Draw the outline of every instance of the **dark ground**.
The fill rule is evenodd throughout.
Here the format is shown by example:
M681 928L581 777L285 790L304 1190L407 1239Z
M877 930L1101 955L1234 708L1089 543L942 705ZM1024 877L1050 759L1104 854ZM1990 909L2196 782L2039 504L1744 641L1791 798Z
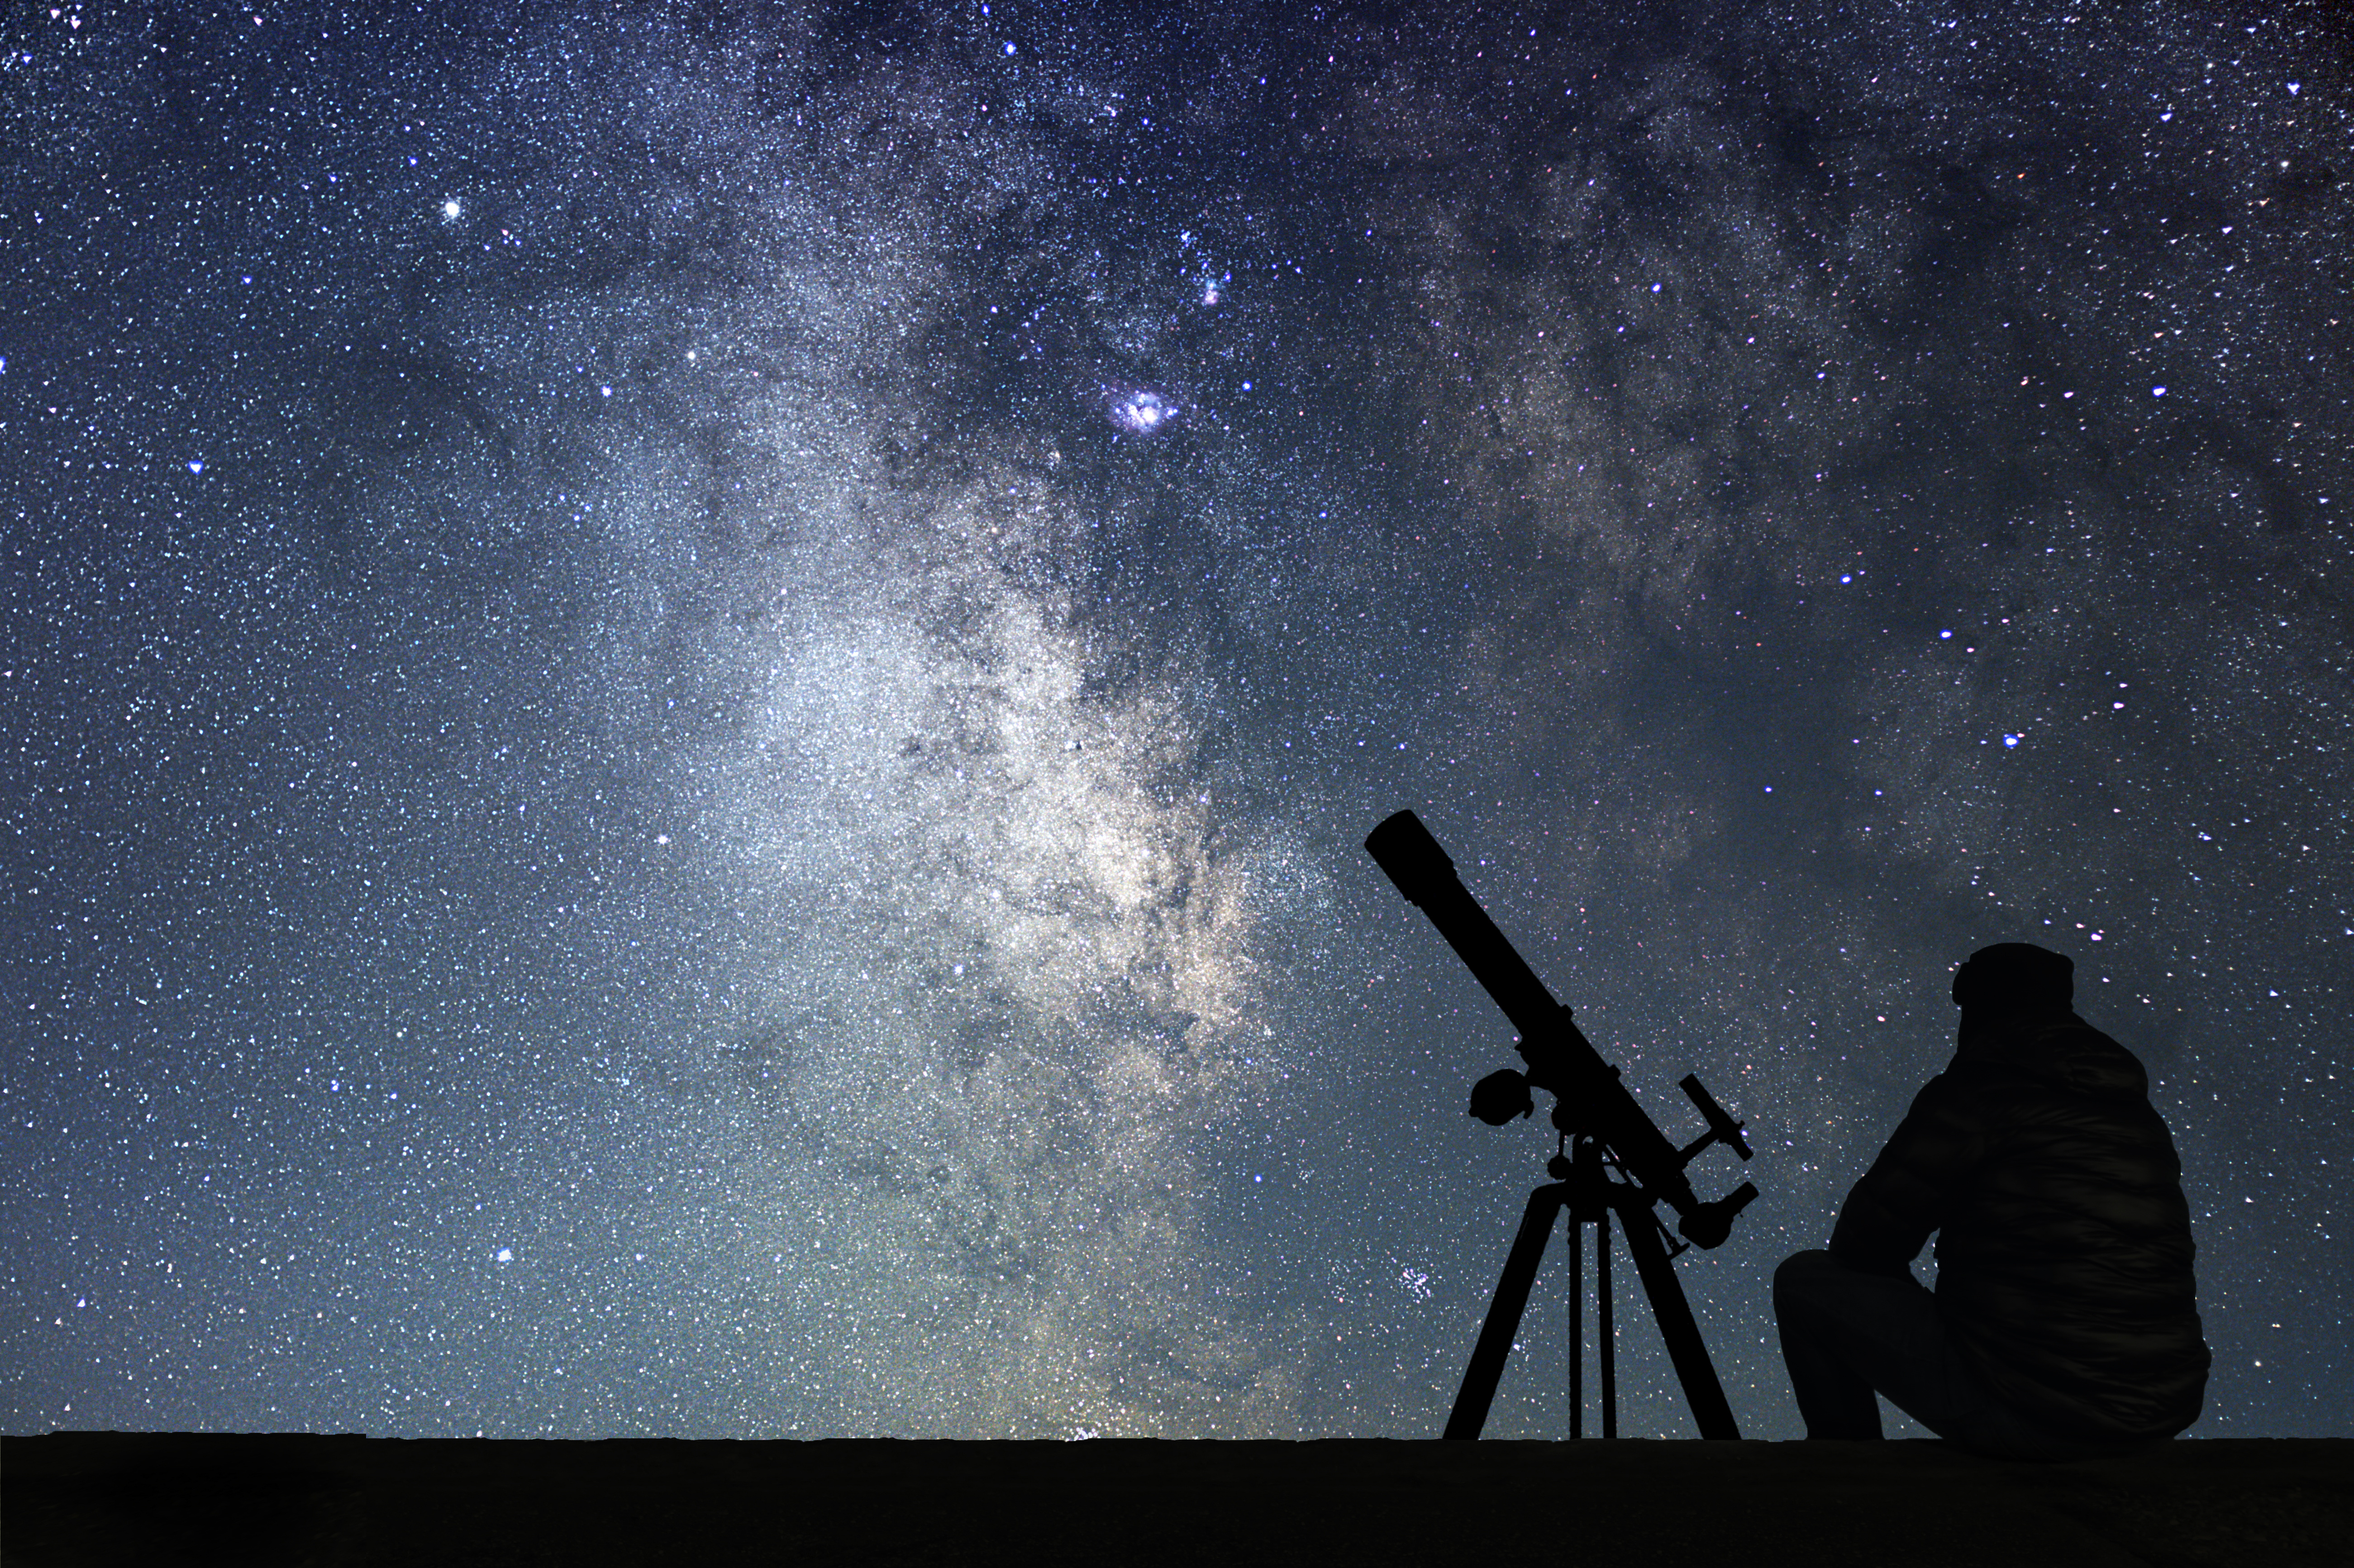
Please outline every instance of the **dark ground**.
M2137 1459L2031 1467L1974 1459L1933 1444L1311 1442L1308 1443L514 1442L281 1436L63 1434L1 1441L6 1564L746 1563L1539 1563L1790 1564L2064 1564L2072 1568L2354 1563L2354 1441L2187 1441Z

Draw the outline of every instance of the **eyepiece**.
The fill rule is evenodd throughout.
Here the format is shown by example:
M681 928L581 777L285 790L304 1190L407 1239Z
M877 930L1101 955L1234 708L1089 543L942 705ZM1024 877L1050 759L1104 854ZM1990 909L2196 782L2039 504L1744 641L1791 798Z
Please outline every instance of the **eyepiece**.
M1727 1196L1715 1202L1699 1205L1682 1217L1677 1227L1686 1239L1704 1249L1711 1249L1722 1244L1729 1235L1734 1218L1758 1193L1754 1184L1745 1182Z
M1400 810L1380 823L1364 841L1364 848L1407 899L1419 906L1426 904L1430 895L1457 882L1452 860L1411 810Z

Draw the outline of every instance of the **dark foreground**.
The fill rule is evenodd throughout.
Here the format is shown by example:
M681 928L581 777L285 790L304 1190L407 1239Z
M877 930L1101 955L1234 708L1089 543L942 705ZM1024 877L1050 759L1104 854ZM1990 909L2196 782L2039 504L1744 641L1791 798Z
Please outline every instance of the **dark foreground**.
M1977 1460L1932 1444L1312 1442L1309 1443L517 1442L267 1436L65 1434L0 1441L6 1564L959 1564L1546 1563L1777 1565L2059 1565L2084 1568L2354 1563L2354 1441L2185 1441L2142 1458L2036 1467Z

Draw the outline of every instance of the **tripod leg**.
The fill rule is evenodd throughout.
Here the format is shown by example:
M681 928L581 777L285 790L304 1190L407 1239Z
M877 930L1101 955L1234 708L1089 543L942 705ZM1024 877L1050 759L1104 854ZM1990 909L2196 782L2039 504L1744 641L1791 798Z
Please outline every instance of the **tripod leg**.
M1665 1343L1702 1439L1738 1440L1737 1426L1678 1277L1654 1227L1649 1209L1638 1213L1621 1212L1629 1246Z
M1603 1209L1596 1223L1596 1274L1598 1364L1600 1373L1604 1438L1616 1439L1617 1436L1615 1365L1615 1328L1609 1274L1609 1209Z
M1447 1439L1476 1439L1479 1435L1516 1333L1553 1219L1565 1197L1565 1186L1557 1182L1532 1191L1443 1435Z
M1573 1206L1567 1231L1570 1268L1568 1301L1566 1310L1568 1332L1568 1375L1571 1439L1583 1437L1583 1359L1582 1355L1583 1224Z

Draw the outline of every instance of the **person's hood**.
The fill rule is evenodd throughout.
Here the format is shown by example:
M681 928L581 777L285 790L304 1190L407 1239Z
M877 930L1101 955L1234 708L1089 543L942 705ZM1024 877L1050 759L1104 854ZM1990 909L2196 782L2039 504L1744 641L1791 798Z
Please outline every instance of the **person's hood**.
M1966 1019L1959 1037L1956 1065L1985 1065L2063 1084L2080 1093L2118 1096L2147 1096L2148 1075L2130 1051L2071 1012L2058 1009L1982 1021Z

